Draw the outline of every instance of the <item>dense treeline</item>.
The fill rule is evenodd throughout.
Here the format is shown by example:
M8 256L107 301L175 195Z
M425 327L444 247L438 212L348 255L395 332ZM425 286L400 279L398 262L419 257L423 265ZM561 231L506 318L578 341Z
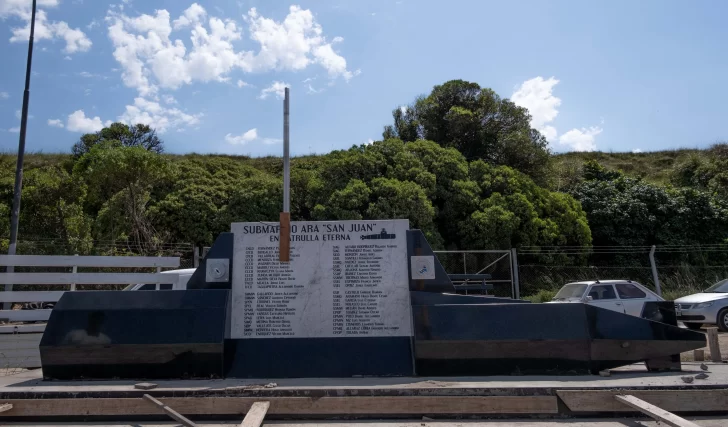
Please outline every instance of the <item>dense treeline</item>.
M531 246L557 246L687 244L725 243L728 232L727 173L728 148L719 144L708 152L689 152L675 160L662 183L606 167L593 160L553 158L542 135L530 127L528 111L473 83L451 80L409 105L393 111L393 123L384 129L383 140L319 156L298 157L292 160L291 185L291 207L293 220L409 218L411 226L423 229L432 244L440 248L486 249ZM282 199L282 159L203 155L164 155L162 141L145 125L128 126L117 123L95 134L84 135L76 142L70 155L32 155L27 158L21 210L20 239L52 238L76 248L80 254L88 252L92 241L129 241L151 253L165 242L187 242L207 246L234 221L277 221ZM6 242L13 185L14 155L0 155L0 229Z

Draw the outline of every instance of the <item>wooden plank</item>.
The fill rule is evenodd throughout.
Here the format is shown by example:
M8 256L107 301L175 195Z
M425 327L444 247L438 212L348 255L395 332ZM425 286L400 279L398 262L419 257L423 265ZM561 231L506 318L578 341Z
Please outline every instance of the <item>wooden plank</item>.
M44 309L42 310L0 310L0 319L6 319L10 321L47 321L49 317L52 310L48 309Z
M662 422L672 427L699 427L698 425L669 412L654 405L648 403L631 395L619 395L615 396L616 400L637 410L660 422Z
M175 268L179 267L180 263L180 257L155 257L133 256L66 256L44 255L0 255L0 266L54 267L71 267L75 266L84 267L108 267L131 268L152 267Z
M4 325L0 326L0 337L1 337L7 334L20 334L41 333L44 331L46 324L20 324L18 325Z
M389 414L407 415L470 414L554 414L558 413L556 396L382 396L358 396L354 397L270 397L269 415L320 415L357 416L370 415L379 417ZM78 415L93 416L146 415L163 414L162 410L155 406L140 404L141 398L78 398L74 399L11 399L6 402L14 405L13 409L5 413L0 413L0 418L7 416L71 416ZM247 397L189 397L185 398L158 398L162 403L178 409L180 413L187 415L244 415L261 398Z
M694 359L694 361L704 361L704 350L702 349L697 349L693 351Z
M148 401L162 409L165 413L175 420L179 422L188 427L197 427L197 425L168 406L159 401L148 394L144 394L143 397Z
M290 213L286 212L281 212L279 218L280 218L279 237L279 262L290 262Z
M262 424L270 405L270 401L265 401L263 402L256 402L252 404L251 408L248 412L239 427L260 427Z
M27 302L57 302L65 291L9 291L7 292L0 292L0 302L12 302L16 303Z
M728 389L715 389L713 390L630 390L631 395L671 412L707 412L716 411L725 412L728 399ZM614 397L623 393L613 390L556 390L557 395L572 412L633 412L632 409L616 401Z
M722 358L718 336L718 327L710 327L705 330L707 330L707 337L708 345L711 357L711 361L719 363L722 362Z
M38 285L42 284L51 285L90 284L126 284L153 283L175 283L178 279L178 274L150 273L38 273L0 273L0 284L33 285Z

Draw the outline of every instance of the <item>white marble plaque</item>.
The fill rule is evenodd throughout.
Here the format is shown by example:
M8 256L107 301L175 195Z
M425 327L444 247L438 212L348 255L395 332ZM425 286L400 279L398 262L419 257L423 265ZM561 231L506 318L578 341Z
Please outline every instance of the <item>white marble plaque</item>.
M412 336L406 241L406 232L409 228L408 220L379 220L375 221L291 222L290 263L279 263L279 223L233 223L231 229L234 234L234 244L231 327L231 338L379 337Z

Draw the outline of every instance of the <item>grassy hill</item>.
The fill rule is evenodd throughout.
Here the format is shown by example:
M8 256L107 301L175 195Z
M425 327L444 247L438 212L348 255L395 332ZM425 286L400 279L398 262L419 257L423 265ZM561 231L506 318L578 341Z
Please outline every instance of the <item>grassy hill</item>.
M640 153L589 152L574 152L554 155L554 165L558 176L565 177L577 171L586 160L595 160L608 169L619 170L628 175L640 177L651 183L663 185L669 183L670 173L673 167L691 156L706 156L706 150L688 149L681 149Z

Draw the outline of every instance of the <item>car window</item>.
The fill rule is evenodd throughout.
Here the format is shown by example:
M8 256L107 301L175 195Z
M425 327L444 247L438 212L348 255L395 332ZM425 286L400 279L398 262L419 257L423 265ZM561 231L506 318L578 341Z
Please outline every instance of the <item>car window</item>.
M586 284L574 283L565 285L554 297L555 300L573 298L582 298L583 295L588 285Z
M588 296L592 297L593 301L601 300L605 300L616 299L616 295L614 289L612 285L594 285L590 290Z
M146 284L142 286L137 290L143 291L150 290L155 290L156 285L154 284Z
M621 299L631 299L646 298L646 293L633 284L627 283L619 283L615 285L618 294Z
M728 293L728 279L725 279L718 282L706 290L705 292L712 293Z
M173 288L173 284L160 284L160 290L171 290Z

